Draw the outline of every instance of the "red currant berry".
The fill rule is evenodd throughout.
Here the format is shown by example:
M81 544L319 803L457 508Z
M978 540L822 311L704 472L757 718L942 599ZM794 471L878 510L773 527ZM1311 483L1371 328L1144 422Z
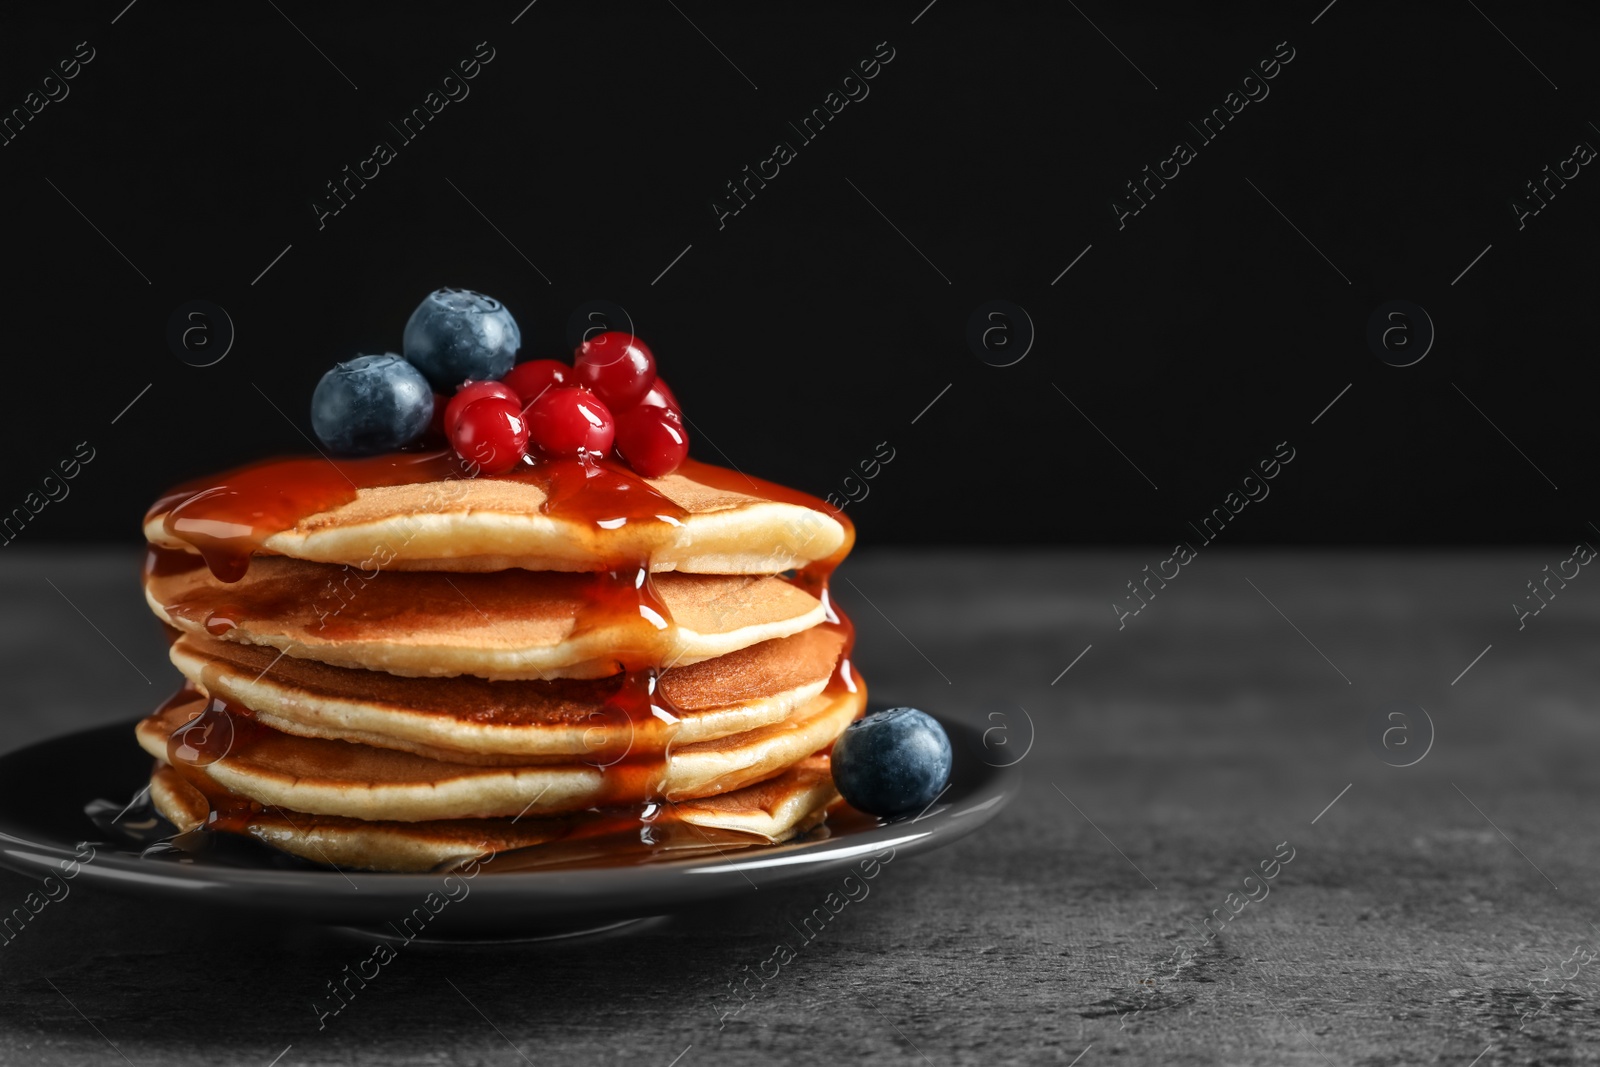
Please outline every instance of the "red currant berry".
M515 402L519 399L518 395L513 389L499 381L470 381L463 384L445 406L443 425L447 434L453 434L457 423L466 407L478 400L490 397L497 397Z
M687 433L676 413L660 408L637 407L621 416L616 433L616 448L636 473L648 478L661 477L677 469L687 456L689 446Z
M617 331L609 331L581 344L575 355L572 382L589 389L616 412L627 410L637 404L644 396L656 379L655 360L649 348L631 334Z
M663 379L658 377L636 406L643 408L657 408L671 411L681 416L683 410L672 392Z
M527 423L523 418L518 400L488 395L470 403L462 410L450 437L455 451L464 459L477 465L484 474L499 474L512 470L522 459L529 435Z
M575 456L584 451L604 454L611 449L615 434L615 421L608 407L586 388L563 386L547 390L528 409L526 414L530 438L539 448L552 456Z
M557 359L537 359L517 364L501 381L515 392L525 407L535 401L546 389L566 384L573 368Z

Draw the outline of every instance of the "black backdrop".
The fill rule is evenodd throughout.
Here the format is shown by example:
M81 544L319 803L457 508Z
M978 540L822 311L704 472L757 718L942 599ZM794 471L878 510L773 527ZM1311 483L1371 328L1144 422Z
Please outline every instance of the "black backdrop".
M0 109L56 95L0 149L9 273L7 442L0 509L19 507L84 439L95 457L16 541L134 538L143 507L171 481L273 452L304 451L310 390L332 361L397 347L406 315L431 287L472 286L506 300L524 328L524 355L562 355L572 313L591 299L620 305L654 349L696 428L695 454L826 494L875 454L894 453L851 509L867 543L1173 542L1285 441L1296 457L1225 533L1230 543L1479 543L1574 540L1593 528L1592 301L1600 179L1585 165L1522 228L1510 205L1524 184L1600 138L1594 99L1594 5L1273 2L1228 5L1004 4L916 0L876 5L580 4L566 0L437 6L108 2L4 14ZM1421 363L1391 367L1367 343L1368 317L1392 299L1423 307L1437 335ZM167 341L173 311L196 299L225 309L236 333L225 359L188 366ZM968 342L969 319L992 299L1025 309L1035 337L1020 363L989 366ZM1182 141L1196 154L1119 229L1115 199ZM795 157L719 226L726 183L763 164L783 140ZM383 141L395 156L334 215L325 188ZM1191 127L1239 88L1256 94L1209 144ZM434 91L456 94L409 144L393 126ZM988 340L1003 356L1017 354L1028 328L1013 310ZM851 93L812 142L789 125ZM470 81L443 82L462 60L493 52ZM1240 81L1261 61L1293 53L1269 81ZM93 51L69 82L42 80L64 60ZM893 53L871 80L841 81L864 60ZM1415 310L1393 338L1426 344Z

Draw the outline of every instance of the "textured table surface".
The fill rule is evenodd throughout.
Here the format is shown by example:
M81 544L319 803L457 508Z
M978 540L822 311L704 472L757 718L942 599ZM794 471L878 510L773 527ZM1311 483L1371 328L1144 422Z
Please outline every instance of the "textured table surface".
M1593 650L1600 596L1582 573L1521 628L1510 604L1567 553L1232 553L1208 548L1121 627L1111 604L1166 553L859 553L838 588L860 624L859 660L877 698L918 704L989 725L997 762L1021 757L1024 790L991 826L945 850L891 864L775 977L735 1002L728 985L748 978L831 887L778 888L613 937L542 947L409 947L322 1030L312 1003L369 945L322 931L208 918L78 886L0 949L0 1063L268 1064L833 1063L871 1056L888 1063L1099 1063L1503 1064L1600 1062L1596 829L1600 829L1600 667ZM0 644L8 697L0 729L3 748L143 712L175 683L158 630L137 595L135 553L23 554L0 557ZM1244 903L1245 874L1291 848L1294 857ZM0 911L21 902L32 883L0 872ZM1397 700L1427 713L1384 719Z

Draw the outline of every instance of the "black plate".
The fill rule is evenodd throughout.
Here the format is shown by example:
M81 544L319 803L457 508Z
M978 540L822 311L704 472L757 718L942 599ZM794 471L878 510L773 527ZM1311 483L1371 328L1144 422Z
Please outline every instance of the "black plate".
M81 882L182 906L205 905L384 931L416 913L428 917L428 937L512 937L544 934L668 912L763 887L844 874L891 848L896 858L949 844L992 819L1019 789L1020 771L987 764L977 730L941 719L952 740L956 760L949 788L933 806L914 819L826 826L794 842L732 851L723 856L638 865L497 872L487 869L469 881L457 876L441 906L445 875L340 871L308 865L251 842L181 862L173 857L142 857L143 845L100 828L84 812L95 800L127 801L148 784L151 762L134 741L132 722L97 728L41 742L0 757L0 865L35 877L63 875L63 864L88 854L78 843L92 842L94 855L73 872ZM416 912L432 894L434 911Z

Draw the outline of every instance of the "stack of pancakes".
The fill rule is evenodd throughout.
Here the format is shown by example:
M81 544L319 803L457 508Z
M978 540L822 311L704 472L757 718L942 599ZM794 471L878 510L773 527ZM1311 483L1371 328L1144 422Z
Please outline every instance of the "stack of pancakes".
M576 490L556 479L451 478L397 485L353 483L343 497L284 513L295 472L287 462L224 475L167 495L147 517L146 601L172 633L171 659L187 680L181 692L137 727L139 743L157 760L150 793L159 811L184 831L202 826L245 834L317 863L382 870L430 870L515 851L513 866L610 858L620 863L781 841L818 824L836 800L825 751L865 706L865 690L849 664L850 627L829 602L826 578L854 540L847 520L765 482L735 492L719 470L694 463L662 479L576 476Z

